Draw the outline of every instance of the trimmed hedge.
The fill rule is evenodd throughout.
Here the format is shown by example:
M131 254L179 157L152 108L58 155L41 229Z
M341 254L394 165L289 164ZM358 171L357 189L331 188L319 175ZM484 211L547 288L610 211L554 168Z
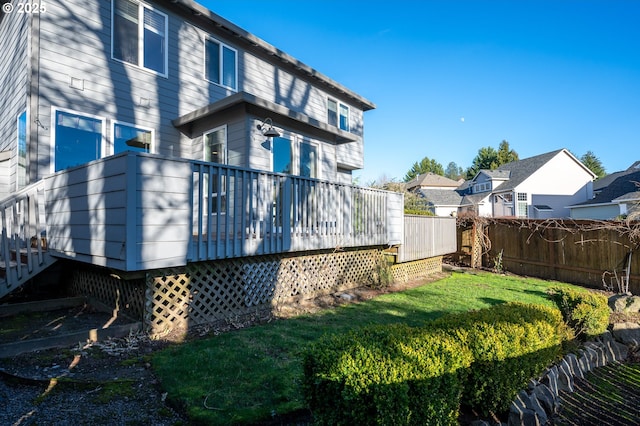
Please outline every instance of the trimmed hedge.
M507 409L519 391L525 388L529 380L539 375L551 364L562 356L562 342L572 337L565 325L561 314L557 309L541 306L514 302L497 305L492 308L460 314L450 315L434 321L432 326L447 329L463 338L473 356L474 361L471 365L463 396L464 403L476 411L486 415L492 412L499 412Z
M342 335L323 338L305 352L303 388L317 424L346 425L391 425L415 424L456 425L465 372L471 361L470 352L455 338L441 331L413 328L403 325L370 327Z
M574 330L577 337L584 338L589 338L598 336L605 332L609 324L610 310L607 297L601 294L592 292L558 287L553 287L547 291L551 298L556 304L562 313L564 319L570 327Z
M369 327L343 335L324 337L305 351L303 389L317 424L418 424L451 425L457 424L461 399L475 410L485 413L506 408L520 390L525 387L529 379L536 376L561 355L561 343L567 335L562 316L556 309L541 306L510 303L479 311L446 316L423 327L413 328L403 325Z

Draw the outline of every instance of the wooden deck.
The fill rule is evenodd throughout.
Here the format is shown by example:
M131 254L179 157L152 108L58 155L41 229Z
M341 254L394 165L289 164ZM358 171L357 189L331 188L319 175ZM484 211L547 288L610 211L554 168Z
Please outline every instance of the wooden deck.
M124 271L136 271L185 265L189 262L279 253L354 247L401 244L403 236L403 195L396 193L318 180L190 160L130 152L94 161L85 165L59 172L45 179L47 236L50 251L56 255Z

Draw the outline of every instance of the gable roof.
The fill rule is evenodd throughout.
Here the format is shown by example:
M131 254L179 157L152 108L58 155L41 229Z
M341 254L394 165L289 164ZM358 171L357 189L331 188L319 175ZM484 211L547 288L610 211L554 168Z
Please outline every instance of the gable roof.
M444 187L457 188L460 184L459 182L448 178L444 176L439 175L432 172L428 172L419 175L410 181L406 183L406 189L408 190L417 187Z
M182 11L194 21L202 21L210 25L212 24L216 30L232 36L234 40L243 42L245 48L250 51L256 51L273 57L279 60L283 66L317 81L334 92L348 98L364 111L375 109L375 104L325 75L298 60L256 36L250 33L218 15L200 4L192 0L171 0L171 4Z
M624 174L618 177L605 188L594 198L581 203L576 204L575 206L585 206L601 204L609 204L618 201L632 201L640 199L640 187L636 183L640 183L640 171L635 171L635 172Z
M619 177L635 172L640 171L640 161L635 161L630 167L625 170L611 173L599 179L594 182L593 187L594 192L598 192L602 190L609 185L615 180Z
M501 165L493 173L500 176L505 172L509 172L509 179L497 188L494 192L500 192L513 190L552 159L557 156L563 153L567 155L583 168L586 171L594 177L596 176L574 156L567 150L563 148L558 150Z
M425 189L420 189L419 194L432 204L435 206L459 206L461 202L463 197L457 192L453 190L447 189L438 189L429 188Z

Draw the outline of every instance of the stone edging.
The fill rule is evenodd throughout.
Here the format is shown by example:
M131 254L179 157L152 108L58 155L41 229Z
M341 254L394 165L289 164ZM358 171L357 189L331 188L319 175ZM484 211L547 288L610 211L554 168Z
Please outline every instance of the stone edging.
M575 377L584 378L586 373L596 368L604 366L612 362L621 362L627 359L629 349L627 345L616 341L611 333L607 331L596 340L584 343L577 355L572 353L565 356L562 360L546 370L539 380L531 380L527 390L520 391L515 400L511 403L508 420L508 426L535 425L545 425L551 417L558 413L560 402L559 391L573 392Z

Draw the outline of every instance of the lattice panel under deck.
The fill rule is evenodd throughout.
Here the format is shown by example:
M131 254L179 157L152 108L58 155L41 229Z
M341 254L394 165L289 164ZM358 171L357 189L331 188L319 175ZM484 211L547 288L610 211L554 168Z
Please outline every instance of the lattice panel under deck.
M399 282L404 282L404 283L430 275L440 272L442 272L442 256L436 257L409 262L397 264L391 266L394 281Z
M74 270L71 286L71 290L73 294L81 296L92 297L113 309L117 308L126 315L137 320L142 320L144 313L145 279L129 280L120 280L108 274L101 271L85 270Z
M381 255L379 249L315 254L305 256L275 255L189 264L184 268L154 271L148 275L145 308L145 322L153 333L160 333L173 328L187 328L191 326L254 312L299 297L310 298L342 289L350 288L370 282L378 259Z

